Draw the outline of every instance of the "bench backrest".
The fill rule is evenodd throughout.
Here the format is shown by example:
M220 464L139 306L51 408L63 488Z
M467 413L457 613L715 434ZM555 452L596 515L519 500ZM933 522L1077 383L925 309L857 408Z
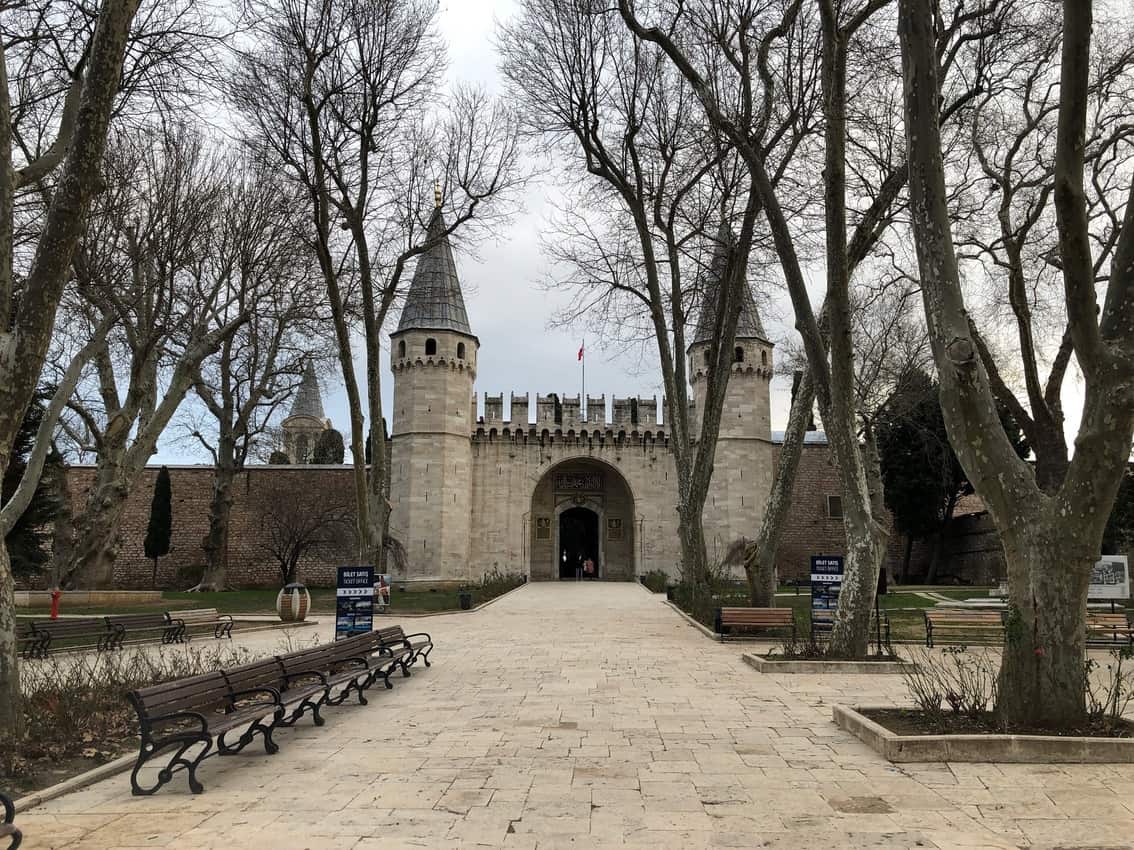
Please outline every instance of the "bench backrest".
M119 615L108 615L105 619L110 626L120 625L128 629L139 629L159 628L168 626L167 613L146 613Z
M131 691L127 695L141 718L148 720L159 716L182 712L194 712L207 714L228 705L229 684L222 672L216 671Z
M71 618L52 620L40 620L32 622L32 629L36 632L50 634L53 639L77 636L93 636L107 633L109 628L105 619L101 617L93 618Z
M17 620L16 625L16 637L19 639L24 639L32 636L35 632L32 623L24 620Z
M226 669L221 671L233 693L264 688L280 689L282 681L282 673L280 665L276 658L266 658L235 667Z
M721 624L727 626L734 625L757 626L791 626L794 622L794 608L743 608L733 607L731 608L722 608L720 612Z
M931 622L935 625L983 625L1001 627L1003 623L1002 613L998 611L962 611L926 610L924 614L927 621Z
M215 622L220 617L217 608L204 608L202 609L191 609L180 611L174 611L169 613L170 619L179 620L188 625L192 624L209 623Z

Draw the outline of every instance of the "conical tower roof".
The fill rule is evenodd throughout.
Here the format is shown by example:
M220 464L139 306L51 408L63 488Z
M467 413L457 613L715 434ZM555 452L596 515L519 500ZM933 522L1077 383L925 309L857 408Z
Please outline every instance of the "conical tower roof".
M719 298L719 288L727 267L728 252L734 244L734 235L727 223L721 222L709 267L706 273L699 318L692 344L710 342L713 337L716 317L715 308ZM743 290L740 315L738 319L736 334L736 339L756 339L768 341L750 288L746 279Z
M457 273L442 211L439 205L434 211L427 230L427 239L432 243L430 248L420 255L395 334L412 329L453 331L473 336L469 322Z
M312 363L308 361L299 387L293 402L288 418L303 416L312 418L322 421L325 417L318 380Z

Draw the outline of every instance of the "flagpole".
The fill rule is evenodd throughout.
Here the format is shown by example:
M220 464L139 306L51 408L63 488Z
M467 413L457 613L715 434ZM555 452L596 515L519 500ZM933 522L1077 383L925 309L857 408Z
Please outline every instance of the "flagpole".
M581 350L582 355L580 359L582 364L581 402L580 408L584 413L584 422L589 412L585 408L586 404L585 385L585 336L582 341Z

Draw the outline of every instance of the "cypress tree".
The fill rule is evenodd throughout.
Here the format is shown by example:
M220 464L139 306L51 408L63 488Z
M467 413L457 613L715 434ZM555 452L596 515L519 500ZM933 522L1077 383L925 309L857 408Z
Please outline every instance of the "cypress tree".
M156 586L157 567L159 558L168 554L170 550L172 523L172 504L170 475L167 467L163 465L160 469L156 480L151 505L151 511L144 546L145 556L154 560L152 586Z

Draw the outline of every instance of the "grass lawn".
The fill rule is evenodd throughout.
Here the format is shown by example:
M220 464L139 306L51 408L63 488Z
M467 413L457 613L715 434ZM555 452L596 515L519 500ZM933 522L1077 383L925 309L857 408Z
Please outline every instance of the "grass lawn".
M194 608L216 608L219 612L231 614L274 614L277 590L242 590L236 591L193 593L165 591L162 595L162 603L125 606L65 606L60 609L62 614L99 616L112 614L137 613ZM398 592L395 585L391 598L390 610L405 613L428 613L460 609L457 590L416 591ZM335 608L335 590L331 588L310 588L313 614L332 614ZM49 616L50 607L19 608L17 613L41 617ZM484 601L480 590L472 590L474 606Z

